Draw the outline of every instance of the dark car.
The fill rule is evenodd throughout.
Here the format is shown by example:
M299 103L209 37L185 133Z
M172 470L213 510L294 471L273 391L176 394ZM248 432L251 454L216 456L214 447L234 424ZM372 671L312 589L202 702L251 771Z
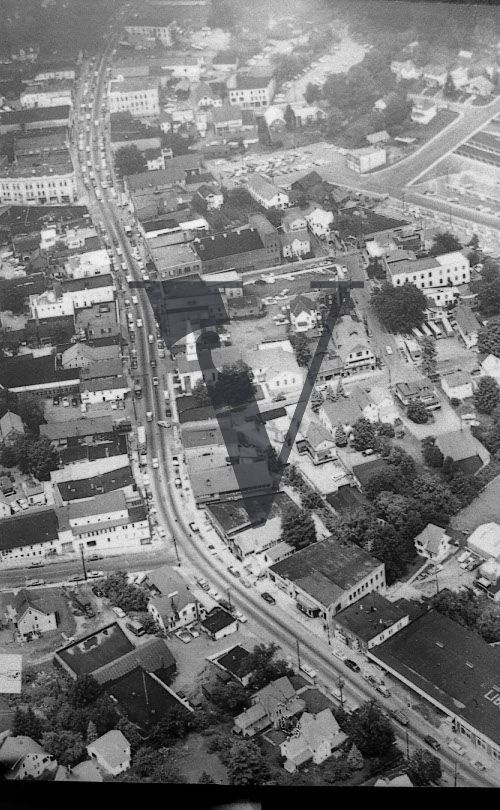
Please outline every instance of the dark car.
M434 738L430 735L426 735L423 740L431 747L435 750L440 750L441 746L441 744Z
M273 605L276 604L276 601L272 595L267 592L263 592L261 595L264 600L269 604Z
M230 611L232 610L232 606L230 602L228 600L224 599L218 599L219 605L224 609Z
M72 406L77 407L79 403L78 399L75 395L73 398L72 396L71 402Z
M150 364L152 368L156 368L156 366L157 364L155 359L151 359Z
M97 597L102 597L103 595L103 591L97 586L93 586L92 589L91 588L93 594Z
M355 672L360 672L360 668L358 664L354 661L351 659L345 659L344 662L345 666Z
M58 398L56 395L53 399L53 404L54 406L58 406L60 402L59 396Z

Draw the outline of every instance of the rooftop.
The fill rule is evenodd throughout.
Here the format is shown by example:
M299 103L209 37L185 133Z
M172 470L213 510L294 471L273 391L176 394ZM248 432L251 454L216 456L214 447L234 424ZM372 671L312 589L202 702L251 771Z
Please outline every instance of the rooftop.
M376 592L371 592L355 603L335 615L335 621L352 632L367 643L386 629L405 617L407 614L393 603L389 601L383 596Z
M40 426L40 434L54 441L71 437L77 438L91 436L99 434L108 434L113 432L113 420L111 416L103 416L101 417L90 417L58 422L51 422Z
M247 74L238 74L236 77L235 89L240 90L260 89L267 88L272 79L272 76L254 76Z
M106 665L116 661L131 651L135 649L117 622L112 623L74 641L57 651L55 655L56 660L60 659L73 673L77 677L81 677L99 670Z
M250 652L239 645L236 645L229 650L218 656L215 660L231 674L238 678L244 677L247 673L247 663Z
M126 738L121 731L113 729L95 740L88 746L98 753L100 758L106 762L110 768L117 768L126 760L130 758L130 746Z
M97 495L86 501L70 503L68 513L70 521L71 520L102 514L109 516L109 513L126 509L126 502L124 493L120 490L116 490Z
M79 381L79 369L56 369L54 355L46 355L38 357L27 354L8 359L0 362L0 386L13 390L19 388L37 386L54 382L71 381Z
M17 548L33 544L35 537L37 543L49 542L58 538L59 521L55 510L51 507L38 510L33 510L26 514L19 514L0 520L0 550Z
M245 228L235 231L230 231L200 239L194 240L194 246L199 258L203 261L209 261L215 259L262 249L264 246L261 238L257 230L253 228Z
M343 591L348 590L382 565L378 560L354 544L344 541L338 542L331 537L315 543L272 566L270 570L282 577L291 580L297 586L313 597L321 604L328 607L339 598Z
M127 465L119 469L114 470L89 478L84 478L76 480L72 479L67 481L58 482L57 487L62 498L66 502L92 498L98 494L112 492L130 486L134 484L134 477L132 473L131 467Z
M235 617L227 611L218 606L214 608L206 614L205 619L201 622L201 626L210 633L214 634L236 622Z
M131 650L120 657L94 670L93 677L102 685L118 680L131 672L139 666L146 672L156 672L162 670L168 671L175 666L175 659L167 645L166 640L159 638L154 638Z

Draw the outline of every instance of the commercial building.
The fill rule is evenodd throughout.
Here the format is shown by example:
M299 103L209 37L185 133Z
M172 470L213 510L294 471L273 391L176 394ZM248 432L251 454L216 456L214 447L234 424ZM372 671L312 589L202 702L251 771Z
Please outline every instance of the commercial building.
M73 92L73 82L65 79L57 81L34 83L27 84L20 96L21 107L25 109L28 108L72 106Z
M110 81L108 88L108 96L110 113L129 112L132 116L143 117L154 117L160 114L158 81L154 79L133 78L120 81Z
M252 198L258 202L264 209L276 208L283 209L287 207L289 203L289 196L281 189L269 181L262 174L254 173L247 180L247 188Z
M199 239L195 239L193 244L202 266L203 273L219 272L232 269L242 271L246 269L258 269L270 266L270 259L268 250L264 244L257 228L250 227L227 232Z
M161 279L171 279L200 273L202 269L202 263L192 243L182 242L175 244L158 244L158 240L148 240L148 251L151 258Z
M413 251L398 250L381 259L387 272L387 280L394 286L399 286L409 282L421 289L466 284L470 283L470 263L467 257L459 252L454 252L435 257L427 257L418 259Z
M473 552L484 559L498 561L500 560L500 525L494 522L490 522L477 527L467 540L467 546Z
M44 355L37 357L30 355L21 355L0 362L0 386L23 398L47 398L59 395L65 395L77 393L80 385L80 374L78 369L64 369L57 367L55 355Z
M379 593L373 591L334 616L334 636L351 648L365 653L391 637L409 623L409 614L393 603L389 601Z
M6 111L0 111L0 135L14 131L26 131L42 129L52 129L60 127L68 127L71 109L69 105L62 106Z
M137 550L152 544L151 532L146 509L138 497L134 495L134 500L128 501L123 491L118 490L105 493L84 501L70 502L67 508L67 518L69 525L69 531L61 533L62 553L78 553L80 543L86 548L104 554Z
M346 541L339 542L330 537L295 553L269 568L268 575L276 585L294 599L298 609L310 616L319 616L332 627L333 616L374 590L383 595L385 591L385 568L383 564L359 547Z
M43 156L43 160L37 155L24 156L14 163L0 169L0 203L15 205L44 205L48 204L57 205L72 203L77 200L77 190L73 164L68 150L63 150Z
M274 77L264 76L253 76L246 74L239 74L227 81L229 98L229 103L240 107L243 109L260 109L269 106L274 96L276 83Z
M374 146L367 147L354 150L348 153L346 157L346 163L348 168L358 173L365 173L386 164L386 149Z
M258 213L249 216L249 225L257 230L264 246L267 251L270 266L281 263L281 240L277 230L267 218L265 215Z
M160 7L157 12L153 10L146 12L141 12L133 21L129 21L125 26L125 30L128 38L132 43L143 42L148 40L154 42L158 41L165 47L171 47L173 42L172 35L174 27L173 20L169 14L169 19L161 19L165 16L159 12L163 10Z
M481 752L490 756L496 762L500 761L500 725L499 721L500 701L500 649L488 644L476 633L463 627L435 610L430 610L414 620L391 638L368 653L368 657L407 687L443 712L450 720L454 731L465 738Z

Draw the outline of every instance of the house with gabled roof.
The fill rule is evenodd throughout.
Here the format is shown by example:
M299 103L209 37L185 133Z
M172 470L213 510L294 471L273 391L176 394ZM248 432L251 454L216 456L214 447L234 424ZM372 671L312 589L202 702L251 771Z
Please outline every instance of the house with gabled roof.
M43 749L39 743L27 736L20 735L15 737L7 736L0 744L0 765L4 771L4 777L8 780L38 779L45 774L53 774L57 769L57 761Z
M20 416L8 410L0 419L0 439L3 444L10 445L14 444L18 436L23 435L24 433L24 426Z
M307 229L302 229L289 232L285 232L281 234L281 243L283 255L286 258L291 258L305 256L311 252L310 236Z
M252 706L239 715L235 717L233 731L245 737L252 737L271 726L278 728L283 721L301 714L306 708L305 701L296 694L296 690L286 675L272 682L252 696Z
M178 572L169 566L165 565L149 573L146 583L152 594L147 608L149 613L164 632L170 631L180 628L197 620L203 612L203 608Z
M332 460L337 457L336 446L333 438L330 432L319 422L311 422L305 433L296 441L296 446L299 453L307 453L315 465L321 464Z
M289 202L289 197L287 193L259 173L255 173L247 178L247 189L251 196L265 209L276 208L282 209L288 206Z
M430 523L416 536L414 541L416 550L419 555L434 562L439 563L447 557L450 551L450 537L443 528Z
M292 328L295 332L306 332L312 330L317 326L320 315L316 302L305 295L301 294L290 302L290 320Z
M356 322L349 316L346 316L337 322L334 333L334 339L337 350L344 363L344 375L347 376L371 369L374 370L376 362L374 353L368 344L363 326Z
M131 756L130 744L121 731L113 729L95 740L87 746L87 753L97 764L103 771L112 776L116 776L130 768Z
M317 765L331 757L333 752L337 749L347 740L347 736L340 728L330 708L326 708L315 715L304 711L293 732L280 746L280 753L285 758L284 769L291 773L295 772L297 767L311 761Z
M14 608L16 612L16 625L18 632L23 640L29 640L38 634L42 634L57 629L57 613L52 600L48 591L42 592L37 592L21 589L16 596L14 604Z

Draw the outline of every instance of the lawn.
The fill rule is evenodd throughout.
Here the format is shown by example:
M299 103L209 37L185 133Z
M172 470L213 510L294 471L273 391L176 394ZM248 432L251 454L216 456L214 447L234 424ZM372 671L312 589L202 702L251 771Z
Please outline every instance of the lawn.
M221 763L217 753L209 753L207 749L208 738L196 733L189 735L183 743L179 745L176 749L180 756L180 768L182 773L190 784L197 783L203 772L207 772L214 780L216 784L228 784L228 778L225 766Z
M413 137L417 138L420 145L428 141L458 117L458 113L450 110L439 110L434 119L428 125L423 125L413 122L411 122L404 126L404 130L401 134L401 137Z
M489 522L498 522L499 518L499 514L498 505L500 501L500 474L492 481L472 504L459 512L451 521L451 527L470 533L481 524Z

